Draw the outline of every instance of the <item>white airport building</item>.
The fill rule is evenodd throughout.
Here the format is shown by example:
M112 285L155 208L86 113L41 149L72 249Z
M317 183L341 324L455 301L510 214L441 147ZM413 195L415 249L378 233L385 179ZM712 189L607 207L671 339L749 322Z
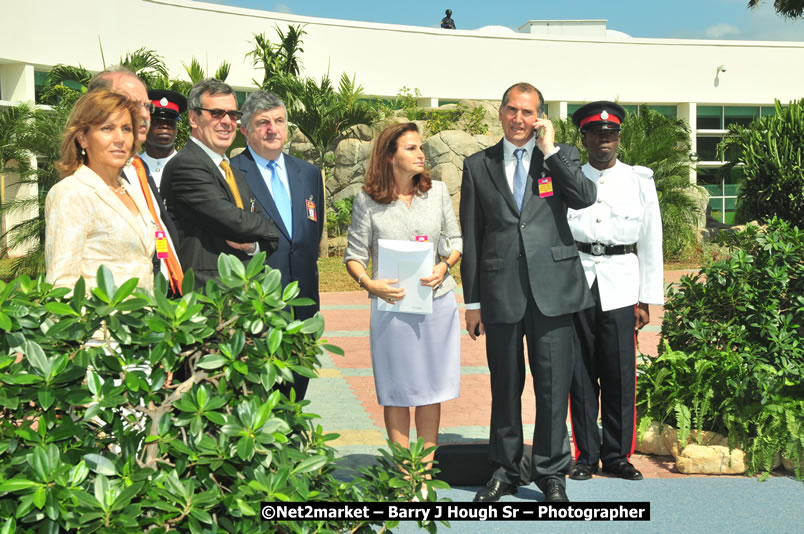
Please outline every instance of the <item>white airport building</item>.
M606 28L606 20L525 21L517 30L494 26L469 31L327 19L255 10L187 0L38 0L34 2L2 0L3 30L0 34L0 107L34 99L49 69L58 64L80 65L96 73L126 54L142 47L158 52L164 59L172 76L184 77L184 67L194 56L211 73L225 60L232 64L227 82L243 93L254 89L263 72L245 55L253 48L253 35L262 33L275 42L277 26L304 25L302 74L318 79L327 73L335 81L344 73L355 77L368 96L393 97L404 87L420 90L424 106L467 99L499 99L507 86L519 81L534 83L544 94L551 118L566 117L585 102L603 99L616 100L627 107L643 104L689 122L698 159L698 182L710 189L713 214L728 222L733 211L740 174L717 180L712 171L722 164L715 148L730 123L748 124L755 117L773 112L774 98L784 103L804 97L804 42L700 40L635 38Z

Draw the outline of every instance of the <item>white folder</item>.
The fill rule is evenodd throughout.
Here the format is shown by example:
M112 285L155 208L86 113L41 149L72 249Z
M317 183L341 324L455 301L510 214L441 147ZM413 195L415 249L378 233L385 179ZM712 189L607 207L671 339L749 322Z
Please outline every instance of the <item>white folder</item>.
M392 304L378 298L378 310L406 313L421 314L432 314L433 288L421 284L420 278L432 275L434 265L433 254L433 244L429 242L378 239L378 256L377 279L399 279L397 286L405 289L406 294L402 299Z

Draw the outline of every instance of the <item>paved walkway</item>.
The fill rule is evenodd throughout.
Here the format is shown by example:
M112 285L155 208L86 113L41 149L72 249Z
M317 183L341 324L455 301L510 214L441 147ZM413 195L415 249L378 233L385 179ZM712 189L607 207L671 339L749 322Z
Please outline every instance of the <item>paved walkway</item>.
M600 476L585 482L568 481L569 498L580 501L649 500L652 504L651 523L551 523L550 532L632 532L670 532L709 532L726 527L727 532L800 532L804 527L804 484L784 475L761 482L753 478L730 476L688 476L676 471L671 457L657 457L635 454L631 460L645 475L645 482L627 482ZM319 379L312 380L309 388L310 412L319 414L325 431L340 433L340 438L330 443L338 450L344 469L369 464L386 440L381 408L377 403L371 368L368 337L369 305L365 292L322 293L322 312L326 321L325 339L345 350L345 357L325 356ZM461 397L443 404L439 444L487 441L490 416L490 387L483 340L474 342L464 333L461 340L462 348ZM639 333L639 351L650 356L657 353L662 311L661 307L651 307L651 323ZM496 523L460 523L459 532L529 531L536 525L522 522ZM523 396L523 422L533 421L536 409L529 375ZM456 501L471 500L477 488L453 488L442 495ZM510 499L543 500L541 493L532 484ZM666 272L666 282L676 282L685 271ZM400 532L415 531L415 524L403 524ZM533 423L524 425L525 436L532 435ZM462 296L458 293L460 312L463 316Z

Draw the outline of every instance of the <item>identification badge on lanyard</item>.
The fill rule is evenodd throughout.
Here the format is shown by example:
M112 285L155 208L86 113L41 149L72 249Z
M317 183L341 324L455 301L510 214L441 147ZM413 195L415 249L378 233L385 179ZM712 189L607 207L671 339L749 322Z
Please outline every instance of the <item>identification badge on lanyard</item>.
M157 258L162 259L167 259L169 255L168 250L168 242L164 231L155 231Z
M552 180L551 176L537 179L538 185L540 198L544 198L548 197L553 196L553 191Z
M312 196L305 201L307 216L308 219L314 222L318 222L315 202L313 201Z

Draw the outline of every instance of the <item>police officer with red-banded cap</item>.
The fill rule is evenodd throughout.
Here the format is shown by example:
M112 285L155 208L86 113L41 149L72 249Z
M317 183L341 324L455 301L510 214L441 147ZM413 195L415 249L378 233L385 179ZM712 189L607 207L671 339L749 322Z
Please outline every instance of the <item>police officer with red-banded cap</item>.
M179 93L167 90L148 90L148 96L154 106L154 110L151 115L151 124L146 137L144 145L145 150L140 156L146 163L157 185L161 187L161 175L166 164L176 153L175 144L178 131L177 124L181 118L181 114L187 110L187 99Z
M583 210L568 209L568 222L579 250L587 282L592 291L596 306L577 313L575 317L582 357L577 360L570 392L571 418L576 462L569 477L580 481L591 478L602 461L603 473L629 480L642 480L642 474L628 461L635 447L636 418L635 405L636 383L636 331L649 322L649 304L663 305L663 269L661 220L653 172L645 167L627 165L617 159L620 132L626 113L620 105L605 100L585 104L573 114L572 120L582 133L582 143L588 149L589 161L581 168L587 178L597 184L597 201ZM602 441L597 422L599 406L602 420Z

